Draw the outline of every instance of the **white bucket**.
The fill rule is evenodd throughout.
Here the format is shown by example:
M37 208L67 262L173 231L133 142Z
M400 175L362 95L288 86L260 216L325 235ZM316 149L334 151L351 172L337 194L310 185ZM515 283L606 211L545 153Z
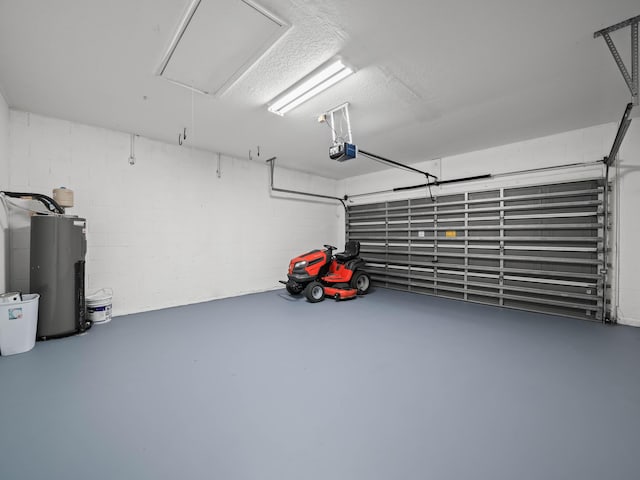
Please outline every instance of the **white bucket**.
M22 353L33 349L35 344L37 327L39 296L38 294L23 294L19 300L11 303L5 302L0 305L0 354L4 356Z
M85 298L86 303L87 319L96 324L102 324L111 321L112 317L112 298L113 294L112 290L108 288L104 288L90 295Z

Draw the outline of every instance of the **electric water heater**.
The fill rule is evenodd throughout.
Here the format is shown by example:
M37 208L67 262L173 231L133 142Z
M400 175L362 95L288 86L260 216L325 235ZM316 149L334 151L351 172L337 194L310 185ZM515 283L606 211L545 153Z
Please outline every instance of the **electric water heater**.
M85 292L84 288L86 244L86 220L75 216L57 215L34 215L31 219L30 278L30 291L40 295L37 334L37 338L41 340L72 335L83 331L91 325L85 318Z

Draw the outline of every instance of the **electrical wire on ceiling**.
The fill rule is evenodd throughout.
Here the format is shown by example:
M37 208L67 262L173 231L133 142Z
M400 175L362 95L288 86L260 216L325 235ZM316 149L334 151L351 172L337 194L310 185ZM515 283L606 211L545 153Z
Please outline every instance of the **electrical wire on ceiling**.
M334 128L326 119L326 116L324 119L319 122L327 125L328 127L333 133L335 137L337 143L344 143L345 139L342 136L338 135L337 131Z
M344 128L343 124L344 120L344 111L340 117L339 122L339 124L340 138L344 138L343 131L344 133Z

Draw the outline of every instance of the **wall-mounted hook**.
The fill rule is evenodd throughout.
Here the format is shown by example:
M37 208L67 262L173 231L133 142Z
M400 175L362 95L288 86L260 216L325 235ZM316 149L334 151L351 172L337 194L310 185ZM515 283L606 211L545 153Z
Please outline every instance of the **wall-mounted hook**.
M178 138L178 142L180 146L182 146L184 141L186 141L187 137L186 130L186 126L183 130L183 133L180 133Z
M135 152L135 139L136 135L132 133L130 136L130 155L128 160L130 165L134 165L136 161Z
M260 157L260 147L258 144L257 149L257 156Z
M185 142L187 138L186 127L184 127L183 132L183 140L185 140Z

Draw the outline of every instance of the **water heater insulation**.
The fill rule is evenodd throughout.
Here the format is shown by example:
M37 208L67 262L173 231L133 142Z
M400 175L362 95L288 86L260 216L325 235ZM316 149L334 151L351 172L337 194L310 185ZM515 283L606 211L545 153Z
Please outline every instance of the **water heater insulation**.
M53 189L53 198L60 206L65 207L74 207L74 194L73 190L63 187Z

